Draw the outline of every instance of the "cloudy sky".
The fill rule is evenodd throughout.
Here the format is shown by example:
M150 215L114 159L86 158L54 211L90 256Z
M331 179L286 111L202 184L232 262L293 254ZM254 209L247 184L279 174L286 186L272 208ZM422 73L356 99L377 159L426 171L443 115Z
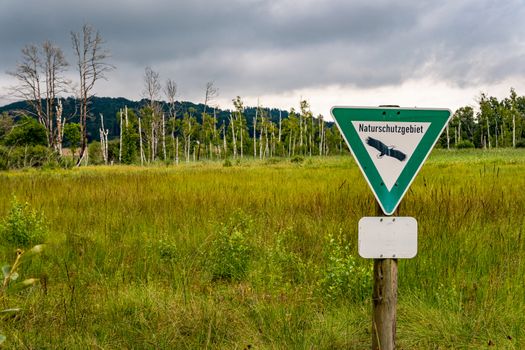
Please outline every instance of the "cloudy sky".
M95 87L97 95L138 99L142 97L144 68L149 66L160 74L161 79L171 78L177 82L179 89L178 99L203 102L206 83L211 80L219 90L219 97L212 102L223 108L232 108L231 99L240 94L247 105L260 105L284 108L297 107L300 99L309 99L313 112L327 116L332 105L363 105L396 104L406 106L455 108L466 105L474 105L481 91L503 99L513 86L521 96L525 93L525 2L521 0L378 1L372 0L155 0L148 1L132 0L2 0L0 16L0 105L14 101L7 88L15 82L5 72L15 68L22 48L27 44L50 40L62 47L73 67L70 31L79 31L83 23L91 24L100 31L112 56L110 62L117 68ZM72 68L70 77L76 79Z

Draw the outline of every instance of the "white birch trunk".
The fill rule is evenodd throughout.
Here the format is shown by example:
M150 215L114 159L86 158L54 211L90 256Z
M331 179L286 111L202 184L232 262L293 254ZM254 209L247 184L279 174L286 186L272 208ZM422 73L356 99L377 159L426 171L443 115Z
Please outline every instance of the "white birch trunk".
M63 120L62 117L63 109L62 104L60 99L58 99L57 104L55 107L56 111L56 128L57 136L56 145L56 149L59 155L61 156L63 155L62 148L63 133L64 133L63 129L65 124L65 117Z
M282 123L282 114L280 109L279 111L279 127L278 142L280 145L281 141L282 131L281 127Z
M233 119L231 113L230 115L230 126L232 130L233 148L233 158L236 159L237 155L237 149L236 140L235 127Z
M123 112L121 108L119 112L120 116L120 130L119 149L119 163L122 163L122 155L123 139L122 141L123 133Z
M303 119L301 114L300 117L300 126L299 124L300 128L300 138L299 145L301 153L303 151L302 146L303 148Z
M451 149L450 148L450 140L449 129L449 125L447 122L446 130L447 146L447 150Z
M257 109L256 111L256 115L253 121L253 132L254 150L254 159L256 159L257 155L257 148L256 150L257 144L256 129L257 113Z
M223 133L223 140L224 156L226 159L227 155L227 145L226 132L226 128L224 123L224 121L222 125Z
M151 123L151 138L150 157L150 162L153 162L155 159L155 152L156 154L155 145L155 125L153 121Z
M139 116L138 120L139 128L139 142L140 150L141 166L145 165L144 164L145 156L143 146L142 128L141 125L141 119Z
M323 152L323 146L324 128L324 121L321 117L319 120L320 127L319 125L320 133L319 150L319 156L322 156Z
M104 161L104 164L107 165L108 163L108 132L109 130L104 129L104 121L103 114L100 114L101 121L100 136L101 148Z
M489 121L487 117L487 136L488 148L491 149L490 132Z
M240 158L243 159L243 128L244 130L243 126L243 122L241 117L239 114L240 130Z
M176 154L175 158L177 166L179 163L179 138L177 135L176 140Z
M164 161L166 161L167 157L166 151L165 128L165 116L163 112L162 117L162 143L163 151Z
M516 146L516 128L515 117L515 113L513 113L513 117L512 121L513 125L513 148L517 147Z
M266 125L265 132L265 153L264 151L265 158L268 157L269 153L269 144L268 129L268 125Z

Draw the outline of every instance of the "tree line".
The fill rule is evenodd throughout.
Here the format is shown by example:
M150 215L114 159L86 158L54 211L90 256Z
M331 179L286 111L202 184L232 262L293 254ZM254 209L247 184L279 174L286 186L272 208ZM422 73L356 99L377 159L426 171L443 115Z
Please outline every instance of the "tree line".
M440 145L445 148L484 148L489 149L494 148L525 147L525 96L519 96L512 87L508 96L500 100L495 97L488 96L484 93L481 94L477 102L476 111L473 106L465 106L457 109L453 115L449 124L440 139Z
M301 101L299 110L291 109L284 118L282 111L272 115L272 110L260 106L253 108L255 114L249 117L241 97L237 96L232 102L235 108L228 112L227 118L220 119L217 114L218 109L204 104L203 111L199 113L195 108L191 107L184 111L178 110L173 101L166 103L167 112L163 112L163 106L155 100L148 100L149 103L137 111L125 108L118 112L118 118L121 133L112 142L107 139L108 130L102 126L100 130L99 142L93 145L100 145L103 163L117 162L126 164L139 163L143 165L159 161L178 163L202 160L234 159L252 158L265 159L276 157L285 157L341 154L346 151L341 135L333 123L327 123L322 116L314 117L306 100Z
M98 80L106 78L106 73L116 67L108 63L110 54L100 33L86 23L79 32L70 32L78 81L74 83L65 78L69 65L61 48L47 40L40 45L30 44L21 49L21 59L14 70L8 72L18 83L12 87L12 94L22 100L25 107L15 115L3 112L0 117L0 168L39 165L50 159L62 162L68 159L78 165L96 162L102 163L147 164L159 161L178 163L207 159L288 157L341 154L346 151L341 135L333 123L325 121L322 115L314 116L307 100L300 101L298 110L293 108L285 113L260 106L247 107L240 96L232 98L232 110L221 110L214 102L219 92L213 82L207 82L203 92L203 103L193 106L177 101L178 85L172 78L161 81L160 74L149 67L145 67L141 105L134 108L121 107L115 115L93 114L93 90ZM470 106L461 107L455 113L437 145L446 148L480 148L525 147L525 98L511 88L509 97L500 100L482 93L476 107ZM62 98L69 93L75 97Z

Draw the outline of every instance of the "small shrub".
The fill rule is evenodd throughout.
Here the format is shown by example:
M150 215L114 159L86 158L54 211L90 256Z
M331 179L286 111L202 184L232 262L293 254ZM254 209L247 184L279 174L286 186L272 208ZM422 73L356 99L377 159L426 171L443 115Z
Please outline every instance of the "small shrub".
M223 224L216 238L212 243L210 250L209 262L209 266L211 270L213 280L240 281L247 275L251 254L251 248L248 243L247 236L250 221L243 217L237 218L234 216L228 224Z
M300 164L304 162L304 157L300 156L295 156L291 158L290 162L296 164Z
M31 209L28 203L23 204L18 202L15 197L12 202L11 208L7 216L0 224L0 236L3 242L15 247L24 248L38 244L43 243L47 236L47 228L45 224L45 220L43 214Z
M103 159L102 150L100 142L94 141L88 145L88 150L89 164L96 165L100 165L104 163Z
M58 159L58 163L61 168L68 169L73 168L75 165L75 160L71 157L67 156L63 156Z
M275 244L269 248L265 257L265 268L264 275L267 285L279 285L296 284L304 282L307 278L309 263L305 261L296 253L287 249L286 241L289 240L290 231L284 231L276 234Z
M525 148L525 139L520 139L522 140L518 140L516 143L516 148Z
M347 299L358 301L364 300L370 296L370 291L372 270L370 266L361 267L357 265L357 260L351 253L350 244L343 239L340 234L339 238L334 238L331 234L327 238L325 254L326 263L325 270L320 280L322 294L329 299L334 300L344 296Z
M281 162L281 159L277 158L270 158L268 159L267 159L265 163L268 165L272 165L277 164Z
M227 159L225 159L225 161L223 163L223 167L231 167L232 165L232 164L231 160Z
M40 145L34 146L12 147L9 148L3 147L0 150L0 169L9 169L29 167L37 167L41 166L53 158L53 154L48 147Z
M459 149L468 149L473 148L475 147L473 143L471 141L467 140L462 140L456 144L456 148Z
M160 256L161 260L166 261L171 261L175 260L178 256L178 251L176 246L175 243L169 241L163 240L159 240L157 244L157 248L159 256Z

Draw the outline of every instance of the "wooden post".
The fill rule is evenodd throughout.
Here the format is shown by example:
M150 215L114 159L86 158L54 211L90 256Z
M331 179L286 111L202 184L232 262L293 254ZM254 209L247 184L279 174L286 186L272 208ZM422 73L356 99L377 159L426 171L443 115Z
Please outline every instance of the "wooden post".
M397 259L386 258L384 259L374 259L374 281L372 299L373 305L372 328L372 350L395 350L396 328L397 285L397 272L398 270ZM376 216L383 216L382 210L377 202L376 205Z

